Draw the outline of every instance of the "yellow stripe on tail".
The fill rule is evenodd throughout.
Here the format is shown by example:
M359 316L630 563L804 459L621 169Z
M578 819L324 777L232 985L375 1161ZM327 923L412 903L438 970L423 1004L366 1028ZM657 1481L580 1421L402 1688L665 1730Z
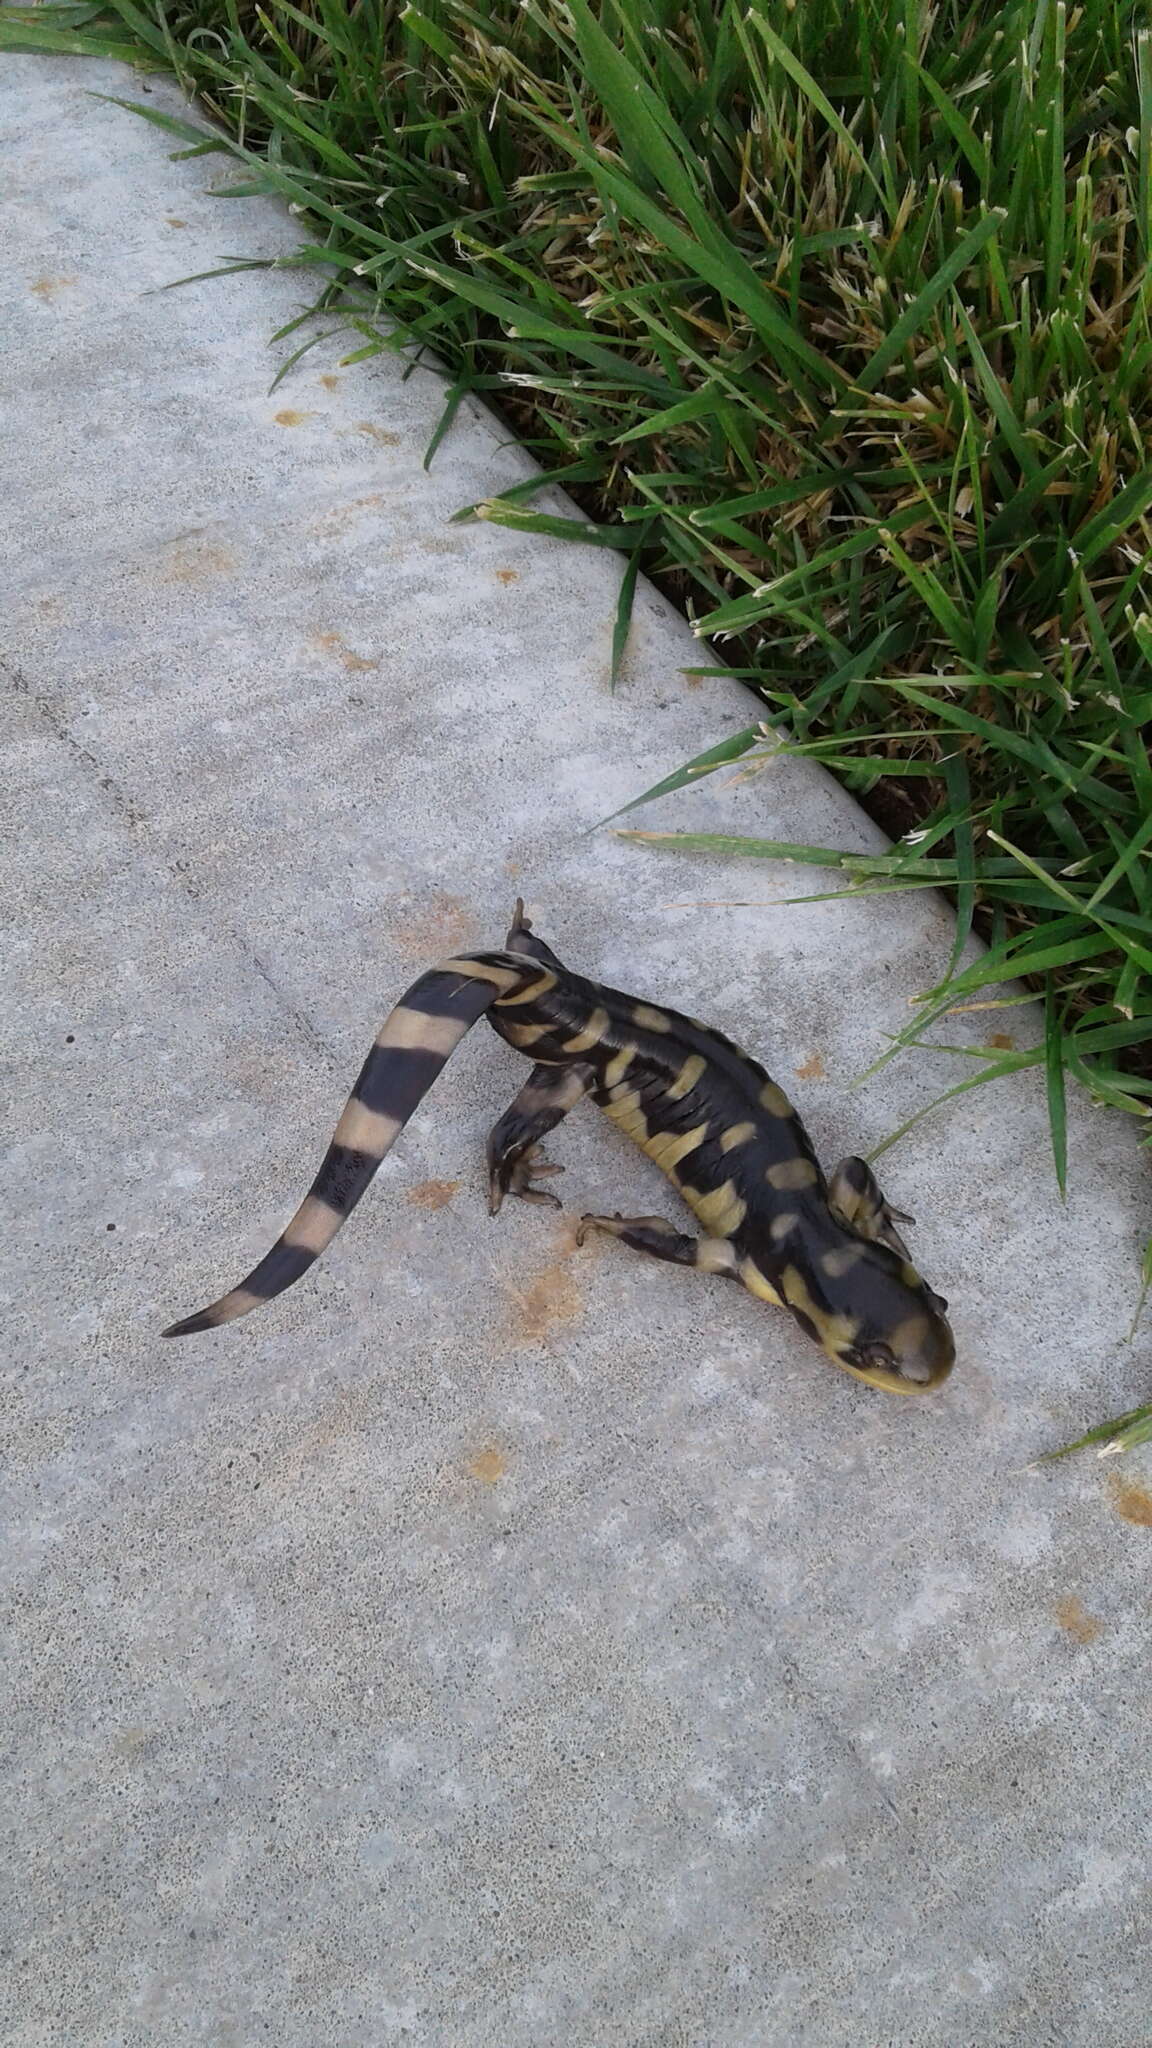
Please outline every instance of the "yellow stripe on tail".
M162 1332L167 1337L191 1334L238 1319L283 1291L301 1277L328 1246L369 1185L380 1164L468 1029L497 1001L520 1001L556 978L536 962L516 954L496 952L450 959L420 977L386 1018L343 1111L312 1188L276 1243L238 1287Z

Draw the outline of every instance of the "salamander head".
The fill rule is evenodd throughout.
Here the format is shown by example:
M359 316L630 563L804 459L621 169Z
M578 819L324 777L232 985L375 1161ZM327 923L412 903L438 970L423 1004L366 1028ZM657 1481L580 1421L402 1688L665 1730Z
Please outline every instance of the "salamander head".
M955 1358L955 1341L946 1317L947 1302L927 1286L913 1267L882 1247L874 1244L854 1274L860 1292L854 1305L859 1326L850 1339L825 1347L836 1362L864 1382L887 1391L907 1394L928 1391L940 1385L951 1371Z
M955 1343L949 1326L939 1309L919 1307L889 1332L863 1337L831 1356L854 1376L868 1384L892 1392L908 1394L928 1391L942 1383L951 1371L955 1357Z
M866 1384L890 1392L906 1394L925 1392L941 1384L954 1366L955 1341L945 1315L947 1303L926 1284L913 1266L887 1246L846 1230L802 1267L799 1261L785 1266L778 1284L783 1303L833 1362Z

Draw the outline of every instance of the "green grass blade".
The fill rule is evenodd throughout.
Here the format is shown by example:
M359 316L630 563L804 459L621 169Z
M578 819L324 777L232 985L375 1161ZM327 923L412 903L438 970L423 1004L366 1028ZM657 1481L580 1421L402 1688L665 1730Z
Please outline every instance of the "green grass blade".
M422 466L426 473L430 471L436 453L449 430L465 397L473 387L473 378L467 372L454 381L446 394L444 406L425 450ZM490 516L478 511L477 517ZM482 501L486 506L491 501Z
M1052 981L1049 975L1045 997L1045 1061L1047 1104L1054 1164L1061 1198L1067 1199L1067 1121L1062 1031L1060 1014Z
M673 793L701 779L718 768L730 764L746 755L763 737L763 727L757 725L744 729L695 757L648 790L599 821L596 829L659 797ZM653 835L621 833L620 837L645 837Z
M995 208L966 235L920 291L893 326L886 338L853 382L857 389L873 391L926 323L930 315L1001 227L1004 217L1003 209Z
M472 510L476 519L516 530L584 544L632 552L636 544L635 530L628 526L611 526L544 513L509 503L506 498L480 501Z
M634 599L643 555L651 530L650 524L642 530L640 538L625 566L620 586L614 620L611 646L610 691L615 690L621 673L631 626Z
M1128 1334L1128 1341L1132 1341L1144 1310L1152 1284L1152 1238L1150 1238L1144 1248L1141 1271L1141 1286Z
M227 137L142 103L114 95L92 92L88 96L117 106L136 115L150 124L206 153L222 151L229 154L231 145ZM4 18L0 14L0 25Z
M99 57L137 64L143 56L139 45L97 32L87 34L38 22L23 11L11 19L6 7L0 14L0 51Z
M944 1105L962 1095L1007 1075L1019 1072L1036 1063L1036 1054L1012 1053L991 1062L978 1073L955 1085L915 1112L866 1154L869 1165L873 1163L900 1140L913 1128Z
M976 875L975 844L970 815L972 801L970 779L963 754L953 751L941 763L951 818L951 829L956 855L956 925L948 972L954 972L972 931L976 900Z
M772 58L798 85L805 99L814 106L847 153L853 158L879 197L883 197L882 189L854 138L817 82L798 57L769 24L764 11L763 0L752 0L746 19L762 40Z
M1106 1453L1119 1453L1152 1439L1152 1402L1090 1429L1076 1440L1053 1451L1041 1454L1036 1463L1054 1462L1080 1449L1103 1445Z

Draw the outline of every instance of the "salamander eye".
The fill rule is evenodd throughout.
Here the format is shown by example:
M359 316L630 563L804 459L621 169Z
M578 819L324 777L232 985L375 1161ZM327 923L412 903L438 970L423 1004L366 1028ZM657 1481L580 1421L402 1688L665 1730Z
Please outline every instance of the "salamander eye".
M858 1347L856 1361L859 1365L869 1369L893 1370L896 1365L895 1357L889 1346L881 1342L875 1342Z

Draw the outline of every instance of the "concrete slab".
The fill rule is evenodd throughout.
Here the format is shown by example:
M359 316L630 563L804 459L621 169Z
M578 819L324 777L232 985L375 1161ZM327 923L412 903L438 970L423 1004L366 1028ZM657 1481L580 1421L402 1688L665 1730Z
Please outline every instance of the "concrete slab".
M328 1260L272 1310L197 1346L163 1346L158 1329L242 1273L295 1205L380 1015L418 970L459 943L499 941L516 892L572 966L705 1016L759 1052L797 1096L824 1157L870 1146L954 1076L949 1057L910 1059L847 1091L948 955L947 909L920 897L786 908L796 871L662 858L587 828L750 711L737 684L687 685L696 644L656 593L642 589L625 685L606 687L617 562L449 517L528 472L492 417L466 407L428 475L420 465L442 398L435 377L318 348L271 398L268 334L304 304L307 284L287 271L139 296L231 253L282 253L294 230L277 206L206 197L217 161L170 162L164 137L88 94L140 92L123 67L9 57L0 80L8 188L5 457L22 484L5 528L4 943L7 1600L5 2043L47 2044L572 2044L1147 2043L1149 1963L1146 1673L1152 1509L1147 1461L1024 1471L1037 1451L1147 1395L1148 1341L1125 1347L1147 1184L1129 1127L1072 1104L1072 1199L1055 1198L1040 1087L1022 1079L923 1125L885 1163L926 1273L952 1299L961 1365L938 1398L896 1404L834 1373L779 1318L713 1283L573 1243L570 1224L527 1210L489 1222L481 1182L482 1139L525 1071L489 1034L467 1040ZM820 773L786 762L750 785L701 787L650 818L868 848L878 833ZM589 1112L561 1134L570 1207L668 1204L660 1177Z

